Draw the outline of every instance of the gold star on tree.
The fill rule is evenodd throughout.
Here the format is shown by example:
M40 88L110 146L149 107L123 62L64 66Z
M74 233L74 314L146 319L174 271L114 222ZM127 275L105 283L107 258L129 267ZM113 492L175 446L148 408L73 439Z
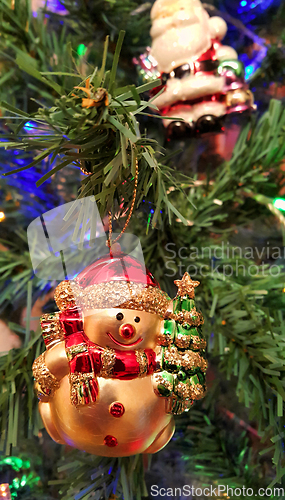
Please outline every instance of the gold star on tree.
M182 297L187 295L190 299L194 299L195 297L195 288L201 283L198 281L193 281L188 273L186 272L181 280L178 280L174 281L175 285L178 287L178 291L177 296L178 294L181 298Z

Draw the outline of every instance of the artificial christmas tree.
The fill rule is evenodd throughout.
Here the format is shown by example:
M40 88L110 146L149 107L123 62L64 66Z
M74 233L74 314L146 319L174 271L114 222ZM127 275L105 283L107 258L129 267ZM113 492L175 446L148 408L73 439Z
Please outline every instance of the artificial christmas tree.
M205 375L207 364L203 356L205 352L206 344L205 340L201 337L201 325L203 321L201 314L196 311L194 297L194 288L199 285L199 281L193 281L187 272L182 279L175 282L179 289L176 297L173 302L173 311L166 312L166 318L164 332L161 336L160 342L162 346L162 367L165 371L156 376L157 382L157 392L162 396L169 398L169 408L173 413L178 414L190 409L194 400L202 398L205 392Z
M28 0L17 0L12 3L1 0L1 79L2 145L7 147L0 151L6 173L22 168L10 182L2 185L2 210L5 216L0 225L5 251L1 251L1 307L13 330L21 336L23 346L0 358L1 388L1 444L3 453L19 453L24 446L38 460L41 480L29 494L31 498L118 498L130 499L151 496L151 486L158 483L165 487L179 487L186 477L189 484L199 481L203 484L253 488L260 499L259 488L270 487L275 498L281 498L284 485L283 431L284 425L284 265L283 244L284 218L279 198L282 185L281 164L284 158L284 111L281 102L272 99L264 114L253 117L243 126L231 157L196 177L196 159L206 143L190 139L177 144L184 151L173 157L177 143L168 144L165 159L161 158L161 148L153 139L164 145L163 128L149 113L147 101L139 97L152 86L136 87L136 72L131 62L149 43L150 6L139 2L65 1L66 17L40 12L33 18ZM117 231L123 230L132 206L134 210L127 229L141 237L147 265L170 296L176 295L172 280L181 279L186 271L202 284L194 304L204 317L203 335L207 341L208 377L206 397L187 413L175 416L176 433L166 448L153 456L151 469L141 456L115 458L94 456L56 446L43 432L33 388L32 364L44 349L39 330L30 332L29 323L33 303L53 291L57 284L57 277L51 282L33 274L24 230L33 218L60 203L54 194L66 192L71 170L76 173L71 187L81 198L94 192L101 216L108 222L110 214ZM282 83L284 46L276 40L281 32L282 8L273 10L266 11L276 31L267 35L272 44L252 85L261 86L262 112L272 96L264 92L269 82L262 68L269 68L271 83ZM257 43L272 30L265 25L241 27L239 18L232 25L224 8L228 2L215 2L230 28L225 42L243 52L254 39ZM190 330L175 318L169 318L166 326L170 334L187 341L189 331L201 340L199 354L190 344L190 351L204 359L204 344L197 325L191 323ZM39 187L30 194L38 195L37 215L26 212L27 198L21 190L21 182L32 183L26 172L33 172L33 160L40 165L36 177ZM178 377L184 354L183 348L174 343L176 362L165 361L165 377L176 384L170 397L177 402ZM120 27L127 30L119 62L115 47ZM43 156L47 154L50 147L52 172L40 167ZM44 314L54 313L55 304L42 300ZM197 378L204 390L204 372L198 366ZM98 99L99 88L108 90L108 99ZM29 151L22 164L14 158L21 160L22 149ZM110 44L104 48L105 35L110 35ZM100 71L101 65L102 53L107 66ZM52 457L46 467L43 456ZM41 181L51 178L49 188ZM24 327L20 319L25 306ZM138 161L138 175L136 187L136 157ZM36 123L36 130L31 131L30 123ZM177 298L178 309L184 299ZM92 107L84 106L90 98ZM138 134L137 119L142 133Z

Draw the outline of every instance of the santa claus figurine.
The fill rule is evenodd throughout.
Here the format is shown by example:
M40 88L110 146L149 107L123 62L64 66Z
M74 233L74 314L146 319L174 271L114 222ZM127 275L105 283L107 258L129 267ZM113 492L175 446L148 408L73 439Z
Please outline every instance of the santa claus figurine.
M47 349L34 363L33 370L40 402L39 408L45 427L56 442L70 445L90 453L103 456L127 456L139 453L155 453L167 444L174 432L173 414L178 414L190 408L194 400L202 398L205 391L205 375L207 363L204 358L206 345L200 330L203 320L194 303L194 289L199 283L191 280L188 274L176 282L179 290L173 304L154 278L139 261L130 256L120 253L111 258L107 255L96 261L81 272L74 281L64 281L56 288L55 299L61 312L42 316L41 322L43 335Z
M220 131L222 124L221 117L233 112L242 112L253 108L253 96L246 86L244 80L243 66L237 59L237 53L233 48L220 44L227 31L226 21L219 17L210 17L199 0L156 0L151 11L152 26L151 30L152 46L148 54L140 59L140 66L146 65L148 72L152 70L155 77L160 76L165 90L156 97L153 102L157 107L162 115L170 118L162 120L170 136L182 131L197 134L214 131Z

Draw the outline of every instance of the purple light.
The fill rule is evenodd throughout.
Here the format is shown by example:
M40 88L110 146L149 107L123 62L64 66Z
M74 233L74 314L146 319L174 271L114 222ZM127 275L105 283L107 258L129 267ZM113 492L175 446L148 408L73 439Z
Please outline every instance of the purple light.
M59 14L60 15L65 15L67 14L67 10L65 8L59 0L32 0L32 6L33 14L36 18L37 16L37 11L41 9L45 9L48 11Z

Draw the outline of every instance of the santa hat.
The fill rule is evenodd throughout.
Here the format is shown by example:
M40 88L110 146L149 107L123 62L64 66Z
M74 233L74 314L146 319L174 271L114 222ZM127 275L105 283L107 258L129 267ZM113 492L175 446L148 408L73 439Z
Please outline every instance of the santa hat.
M141 310L162 316L163 318L168 308L170 299L166 293L161 290L159 285L153 276L140 261L129 255L120 253L111 257L107 255L97 260L82 271L74 281L65 281L59 284L55 292L55 298L57 305L62 312L77 307L87 312L93 309L100 309L115 308Z

